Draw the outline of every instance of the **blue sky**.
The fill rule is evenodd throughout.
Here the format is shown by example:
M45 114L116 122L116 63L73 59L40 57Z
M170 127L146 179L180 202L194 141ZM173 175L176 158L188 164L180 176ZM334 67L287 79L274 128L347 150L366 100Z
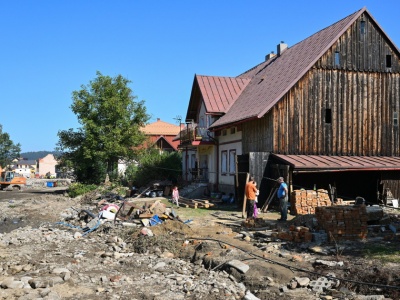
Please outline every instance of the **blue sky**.
M132 81L130 86L138 100L144 100L152 122L158 118L169 123L176 123L174 118L179 115L185 118L194 75L236 76L264 60L265 55L276 50L276 45L282 40L290 46L365 6L396 45L400 48L400 25L399 20L400 0L366 1L356 0L316 1L214 0L195 1L187 0L154 1L124 0L109 1L95 0L53 0L31 1L12 0L0 2L0 54L1 59L0 74L0 123L14 142L21 144L22 152L47 150L53 151L58 140L57 131L81 126L70 108L72 102L71 93L96 78L96 71L113 77L120 74Z

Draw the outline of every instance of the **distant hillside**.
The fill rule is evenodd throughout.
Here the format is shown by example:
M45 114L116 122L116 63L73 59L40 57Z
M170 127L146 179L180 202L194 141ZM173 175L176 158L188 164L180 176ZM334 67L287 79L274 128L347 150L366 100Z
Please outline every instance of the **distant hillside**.
M26 159L31 160L37 160L40 158L42 158L49 154L53 154L56 158L60 153L59 151L37 151L35 152L29 152L21 153L20 156Z

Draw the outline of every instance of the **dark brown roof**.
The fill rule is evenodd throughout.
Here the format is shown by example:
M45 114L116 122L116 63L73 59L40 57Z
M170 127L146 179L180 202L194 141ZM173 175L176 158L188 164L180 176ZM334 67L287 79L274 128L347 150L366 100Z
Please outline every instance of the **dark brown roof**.
M258 72L244 90L226 114L223 116L212 125L212 128L221 127L230 123L238 122L243 120L261 117L269 111L289 90L317 61L337 40L366 9L364 8L318 32L297 44L285 50L281 55L274 58L262 68L258 68Z
M290 155L272 154L272 157L282 161L291 166L294 170L296 172L342 171L377 170L400 170L400 157L370 156L335 156L313 155Z

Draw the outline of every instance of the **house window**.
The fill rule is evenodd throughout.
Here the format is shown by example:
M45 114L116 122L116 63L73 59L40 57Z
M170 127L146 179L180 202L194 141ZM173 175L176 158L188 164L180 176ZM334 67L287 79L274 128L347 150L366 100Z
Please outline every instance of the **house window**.
M230 150L229 153L229 173L231 174L235 174L236 172L236 150Z
M233 134L237 133L236 132L236 127L234 127L230 129L230 133Z
M325 123L327 124L331 124L332 120L332 113L331 109L325 109Z
M398 112L394 112L393 115L393 124L396 128L398 125Z
M227 135L227 130L225 129L223 130L222 131L222 135L225 136Z
M366 24L365 20L361 20L360 23L360 31L361 35L364 35L366 32Z
M335 54L335 66L338 67L340 66L340 55L339 51L336 51Z
M392 66L392 59L391 55L386 55L386 68L391 68Z
M221 173L222 175L226 175L227 171L228 162L227 151L225 150L223 151L221 151Z

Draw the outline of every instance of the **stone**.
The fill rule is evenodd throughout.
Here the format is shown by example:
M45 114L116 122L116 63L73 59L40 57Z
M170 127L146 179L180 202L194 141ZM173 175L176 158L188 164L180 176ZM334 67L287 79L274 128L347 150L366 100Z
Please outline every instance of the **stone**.
M35 289L40 288L45 288L52 287L57 284L63 283L64 282L62 278L58 276L53 276L55 277L46 277L36 278L29 280L29 283L31 287Z
M70 273L70 270L66 268L54 268L52 271L53 274Z
M165 262L158 262L155 266L151 267L156 270L159 269L165 268L166 264Z
M314 261L318 264L320 264L332 267L338 266L342 266L344 265L343 261L338 262L334 261L320 260L319 260Z
M7 286L8 289L22 289L24 287L24 283L21 281L14 281L10 282Z
M288 285L288 288L291 289L296 289L298 284L296 280L291 280Z
M285 293L289 292L289 290L286 286L282 286L278 289L282 292Z
M14 281L14 277L8 277L4 279L3 280L0 285L3 288L8 288L9 285Z
M257 297L248 290L247 290L245 295L244 298L246 300L259 300L261 299Z
M385 296L383 295L366 295L368 296L363 295L359 295L355 298L358 300L384 300L385 298Z
M300 287L307 287L309 285L310 281L311 280L307 277L296 277L294 278Z
M249 270L250 266L238 260L232 260L228 262L227 261L226 265L230 266L236 269L242 273L246 273Z

